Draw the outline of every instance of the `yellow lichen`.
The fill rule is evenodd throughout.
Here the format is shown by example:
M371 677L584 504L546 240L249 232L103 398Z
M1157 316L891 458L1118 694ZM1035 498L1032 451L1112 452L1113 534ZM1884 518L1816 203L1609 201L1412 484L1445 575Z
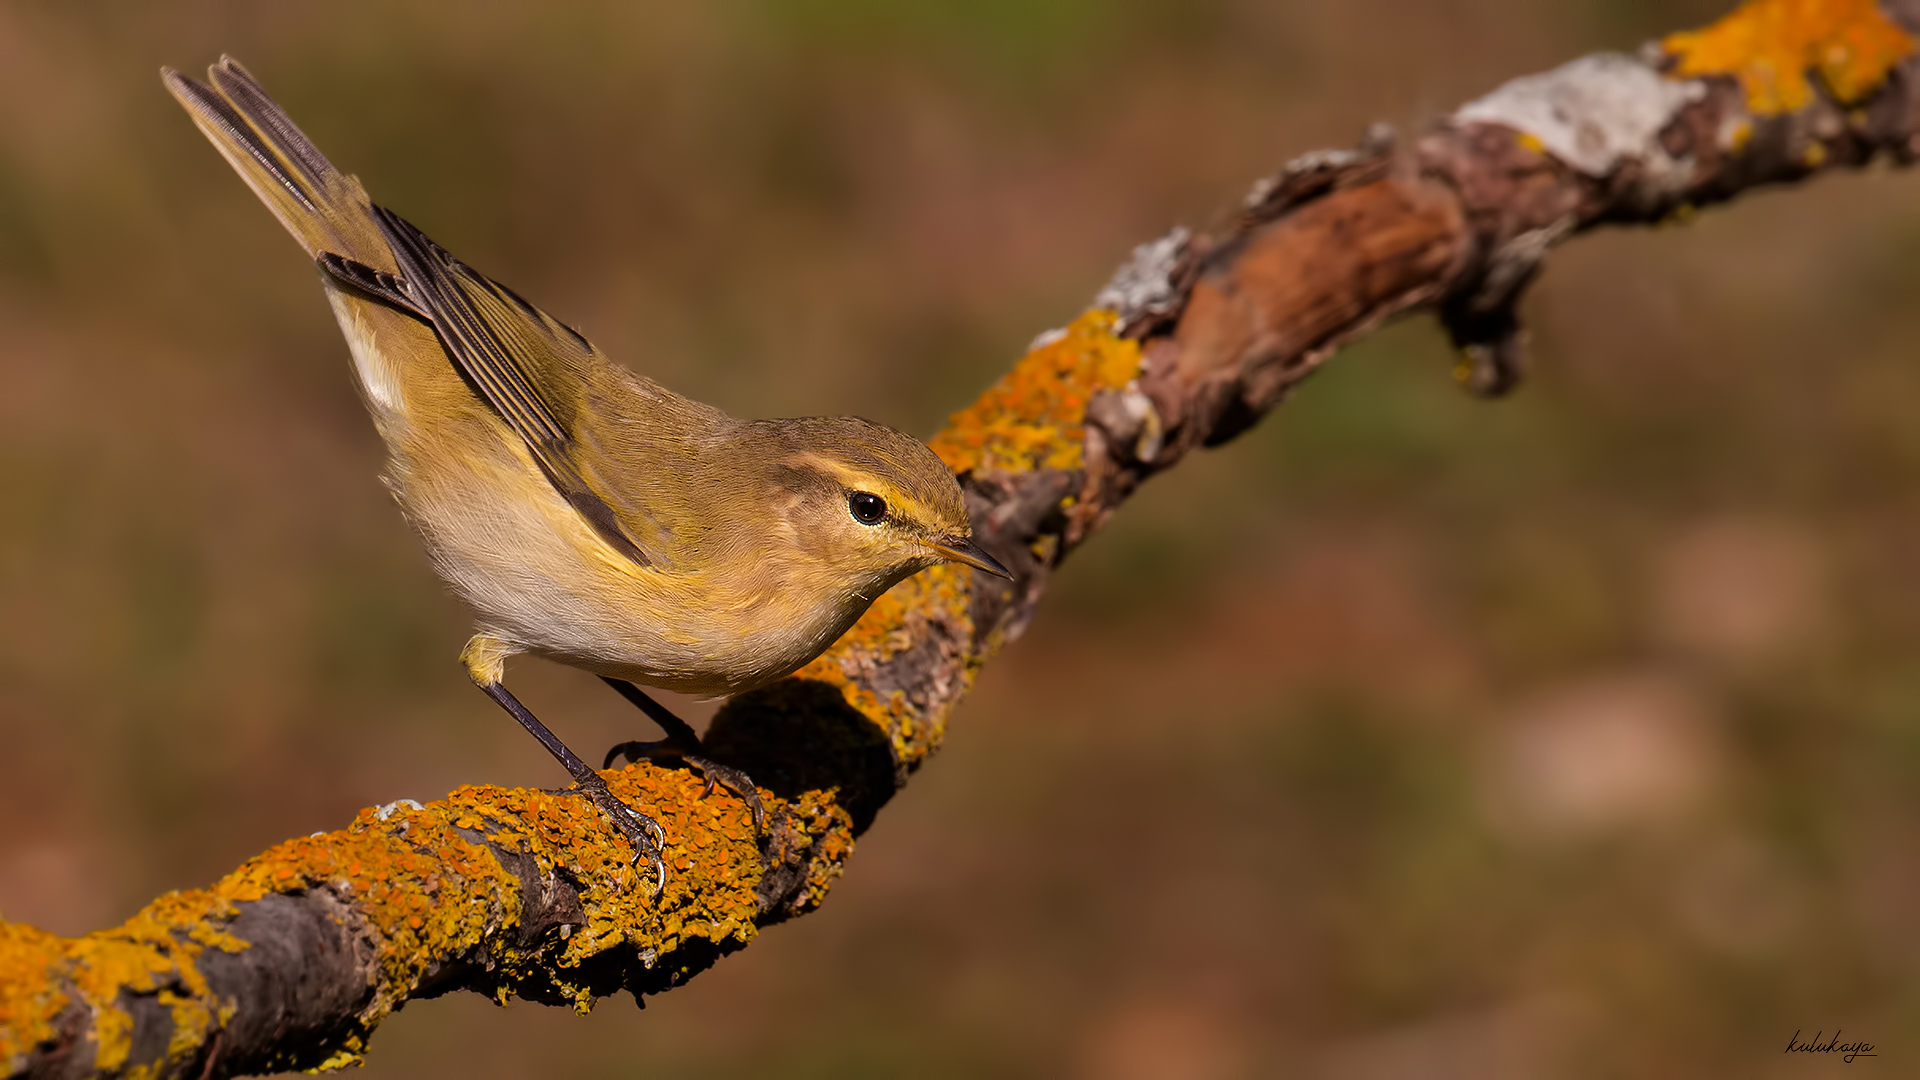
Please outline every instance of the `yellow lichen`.
M947 428L929 443L956 473L985 470L1023 472L1041 468L1074 469L1083 466L1084 414L1091 396L1100 389L1120 389L1138 375L1142 355L1137 342L1117 336L1118 316L1110 310L1093 308L1064 329L1030 350L1008 373L965 410L953 415Z
M913 764L932 750L943 735L946 702L957 700L989 653L972 649L972 590L980 583L971 569L943 564L906 580L881 597L833 647L795 675L840 686L848 702L888 734L899 762ZM1092 396L1102 390L1120 390L1139 375L1142 354L1137 342L1118 336L1118 314L1108 309L1092 309L1058 332L1044 337L1004 376L930 441L930 445L955 472L1027 472L1039 469L1074 470L1084 466L1085 414ZM877 694L864 679L871 667L924 640L927 622L937 619L956 629L965 646L960 675L963 683L929 714L902 692Z
M796 677L830 683L840 688L848 703L888 734L897 760L910 764L927 755L943 736L945 713L928 716L906 695L896 690L883 697L869 689L864 677L871 665L885 662L901 651L925 640L927 622L938 619L952 627L961 641L970 644L974 633L971 615L972 591L977 580L971 568L944 563L910 577L882 595L836 644L797 673ZM962 658L961 678L968 683L984 659L969 650Z
M211 950L240 953L250 946L230 930L242 907L270 895L324 889L351 911L351 923L373 949L374 992L354 1024L323 1045L271 1065L288 1068L339 1068L359 1061L372 1031L437 965L484 950L498 1000L522 991L588 1008L608 987L590 981L588 961L608 949L630 945L671 972L687 942L743 943L756 934L761 866L756 830L744 805L728 794L704 797L704 783L690 772L640 764L607 776L616 793L655 816L665 833L669 875L661 895L651 896L651 873L588 800L572 794L489 787L463 787L441 802L363 810L344 830L283 842L209 887L163 895L121 926L70 940L0 921L0 1062L19 1072L36 1047L58 1036L53 1021L76 1002L85 1009L95 1069L131 1075L175 1071L194 1059L241 1004L215 995L197 962ZM935 448L960 472L1081 468L1086 405L1095 392L1126 386L1140 371L1138 344L1118 337L1114 313L1093 310L1029 354L934 441ZM973 571L942 565L909 579L880 599L840 642L800 675L832 683L890 736L897 761L910 764L938 745L945 712L965 687L950 687L931 711L897 690L877 695L863 676L907 648L926 645L928 625L937 621L961 648L956 673L964 685L985 658L973 649ZM818 905L853 848L852 819L834 791L806 791L790 802L762 793L771 808L805 836L806 876L794 909ZM578 883L583 923L527 945L511 931L521 912L520 878L501 864L494 847L530 860L536 871ZM171 1031L162 1062L132 1062L134 1018L121 1004L128 993L147 996L170 1012Z
M745 805L727 794L703 797L704 785L695 774L643 764L607 776L616 793L653 813L665 832L670 874L663 894L651 896L652 876L588 800L572 794L489 787L465 787L433 805L366 810L345 830L288 841L251 860L208 889L168 893L121 926L72 940L0 922L0 1062L17 1072L36 1045L54 1037L53 1020L74 996L89 1010L95 1069L134 1072L151 1063L131 1063L133 1017L117 1003L122 993L150 994L172 1014L167 1064L186 1063L233 1014L239 1004L214 995L195 961L211 948L236 953L249 947L229 930L242 905L268 895L324 888L352 909L355 923L376 948L374 997L349 1030L317 1060L279 1062L286 1067L338 1068L358 1061L373 1028L414 990L430 968L488 945L504 992L531 982L587 1005L603 990L567 975L599 951L628 943L662 956L693 938L746 941L754 933L760 863L755 829ZM507 933L520 915L519 877L504 868L487 842L527 855L545 874L559 871L580 884L585 926L559 940L521 949Z
M27 925L0 922L0 1066L9 1076L21 1072L32 1047L54 1036L53 1019L67 1006L69 999L48 976L63 953L64 939Z
M918 639L910 622L936 614L964 626L970 626L969 608L973 570L946 562L905 579L879 598L822 659L845 649L857 649L878 662L884 662L900 650L910 647ZM804 677L822 666L818 659L799 673Z
M1663 41L1663 49L1677 60L1671 74L1679 79L1729 74L1740 79L1749 112L1762 117L1793 112L1810 105L1814 95L1808 72L1817 72L1835 98L1844 105L1863 100L1879 87L1895 64L1913 52L1914 40L1871 0L1751 0L1732 13L1704 29L1672 34Z
M759 838L745 805L731 795L704 796L704 783L693 773L642 764L606 776L617 794L655 816L665 833L669 878L660 896L651 895L651 873L590 802L578 795L491 787L463 787L441 802L364 810L345 830L282 842L208 888L164 895L120 927L71 940L0 921L0 1062L18 1072L37 1046L57 1037L53 1020L76 1001L86 1009L96 1069L129 1074L175 1071L192 1060L241 1004L215 995L196 962L210 950L238 953L250 946L230 931L243 906L268 896L324 889L351 911L350 923L373 949L373 994L354 1024L302 1058L271 1062L276 1067L333 1069L359 1062L371 1032L436 966L483 951L497 1001L521 991L571 1002L584 1012L609 987L591 982L589 960L611 948L633 946L648 964L689 964L675 955L687 942L745 943L758 929ZM912 764L939 743L947 703L958 699L989 651L973 647L973 571L942 565L909 579L880 599L834 648L798 674L838 686L851 703L889 734L897 762ZM956 472L1007 472L1082 468L1086 408L1095 392L1123 387L1140 373L1139 345L1116 335L1116 314L1095 309L1035 348L932 443ZM853 820L835 790L809 790L789 801L761 794L801 837L807 876L791 911L818 905L853 848ZM930 712L899 690L876 694L865 676L907 648L926 645L935 621L958 646L957 686L944 690ZM513 932L521 911L520 878L495 855L495 847L530 861L536 872L578 883L583 921L530 944ZM128 992L148 995L171 1012L172 1030L162 1062L131 1062L134 1019L119 1003Z
M855 845L851 819L847 811L830 797L823 797L824 793L809 791L787 806L787 812L797 820L801 829L816 838L815 847L808 862L808 873L802 894L795 905L795 910L806 911L819 906L834 880L839 877Z
M65 943L58 968L91 1014L96 1068L106 1072L124 1066L132 1050L133 1018L117 1000L122 992L150 994L169 1009L173 1025L172 1044L193 1047L206 1038L230 1003L217 1001L194 962L209 947L237 953L247 944L210 927L212 922L231 918L235 911L229 902L202 889L164 894L118 928ZM47 969L42 982L51 985L52 968Z

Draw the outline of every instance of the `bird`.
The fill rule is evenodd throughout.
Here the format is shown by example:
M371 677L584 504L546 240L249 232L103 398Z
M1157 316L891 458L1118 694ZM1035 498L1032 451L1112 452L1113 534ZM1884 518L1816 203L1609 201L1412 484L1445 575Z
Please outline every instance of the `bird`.
M641 685L709 698L739 694L789 675L829 648L889 587L942 561L1011 577L977 542L957 477L925 443L892 427L849 416L743 420L672 391L608 358L582 334L456 258L395 212L372 202L357 177L337 170L239 63L223 55L204 83L163 67L162 80L194 122L311 258L348 349L358 390L389 453L383 477L438 573L475 614L475 632L459 655L471 679L568 769L574 792L589 799L655 872L654 893L665 887L664 835L656 819L626 802L504 686L506 662L519 654L543 657L598 675L664 728L665 740L619 744L605 760L679 760L739 794L764 829L764 809L750 777L705 758L693 729L643 691Z

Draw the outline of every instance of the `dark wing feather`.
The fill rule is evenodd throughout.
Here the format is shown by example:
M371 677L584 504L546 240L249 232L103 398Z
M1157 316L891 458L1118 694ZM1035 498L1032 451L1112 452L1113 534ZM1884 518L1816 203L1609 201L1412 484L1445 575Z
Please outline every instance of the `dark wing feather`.
M606 499L593 490L576 466L575 418L561 400L542 392L542 378L555 376L560 352L571 352L584 361L592 352L585 339L505 288L465 266L396 214L375 205L374 214L393 251L400 271L397 282L410 306L426 315L450 358L476 391L525 442L550 482L608 543L642 567L656 562L636 542ZM352 269L325 267L337 276Z
M434 322L431 315L416 305L408 294L404 284L398 277L329 251L315 260L317 265L335 282L405 313L430 325Z

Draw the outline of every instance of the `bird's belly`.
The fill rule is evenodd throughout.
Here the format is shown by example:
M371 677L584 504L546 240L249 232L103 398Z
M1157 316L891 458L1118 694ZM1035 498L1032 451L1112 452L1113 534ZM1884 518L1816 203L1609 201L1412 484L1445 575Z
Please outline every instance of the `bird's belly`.
M803 666L842 634L867 605L848 602L841 590L815 587L759 566L744 574L639 567L608 547L539 474L510 455L467 454L430 474L396 454L392 485L426 544L438 571L475 611L484 630L522 651L537 653L596 673L697 696L723 696L764 685Z
M554 646L536 646L533 651L601 675L701 697L729 696L764 685L798 670L836 640L843 628L836 619L813 619L772 629L735 634L703 635L696 641L670 643L665 647L650 647L639 633L616 641L579 640Z
M602 675L702 697L730 695L771 682L803 666L836 639L859 612L844 616L839 603L804 604L792 595L769 594L740 604L712 605L707 597L690 598L678 595L667 575L617 572L607 575L591 565L578 567L580 574L555 573L538 583L525 580L468 597L488 629L520 648Z
M710 699L740 693L793 673L834 643L859 614L845 615L838 602L798 605L790 598L767 596L751 607L747 620L732 611L714 611L670 601L610 605L584 619L552 620L516 644L593 673Z

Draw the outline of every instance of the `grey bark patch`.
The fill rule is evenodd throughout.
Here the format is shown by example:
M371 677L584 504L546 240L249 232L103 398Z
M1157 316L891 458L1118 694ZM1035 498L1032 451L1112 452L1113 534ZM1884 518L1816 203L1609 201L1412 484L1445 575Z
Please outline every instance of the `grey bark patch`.
M338 1037L353 1026L373 993L373 959L368 942L349 928L349 909L323 888L292 895L271 894L240 905L240 913L226 929L251 947L234 954L213 948L202 954L197 964L216 996L240 1005L223 1030L217 1046L229 1048L228 1055L216 1053L209 1075L220 1076L315 1066L329 1054Z
M1177 316L1186 294L1179 281L1179 271L1188 254L1192 235L1186 228L1177 226L1160 238L1136 247L1128 261L1121 265L1107 284L1095 297L1094 306L1117 311L1122 329L1157 323Z
M1609 175L1626 159L1639 159L1651 165L1671 163L1657 137L1683 107L1704 97L1707 88L1699 82L1670 80L1636 57L1615 53L1599 53L1584 57L1547 72L1515 79L1453 113L1454 124L1497 123L1533 136L1555 157L1585 175L1598 178Z

